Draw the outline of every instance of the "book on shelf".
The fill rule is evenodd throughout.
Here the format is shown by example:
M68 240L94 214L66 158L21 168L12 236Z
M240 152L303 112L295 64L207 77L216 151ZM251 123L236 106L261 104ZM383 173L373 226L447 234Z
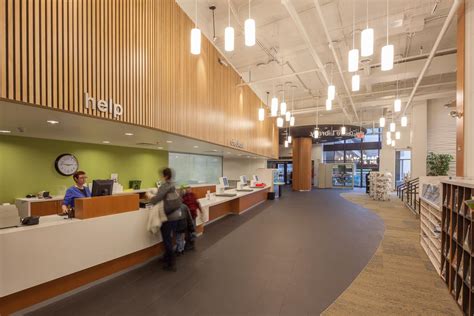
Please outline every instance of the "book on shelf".
M463 267L464 267L463 263L464 259L463 256L465 255L461 255L461 258L459 266L458 272L462 277L463 273Z
M461 306L462 306L463 300L463 288L461 285L461 288L459 292L459 297L458 295L457 303Z
M471 239L469 238L471 234L470 229L471 229L470 224L468 224L466 234L464 239L463 246L467 251L471 252Z
M454 227L454 229L452 233L453 239L457 240L457 222Z
M452 261L452 265L455 270L457 270L457 260L458 252L456 248L456 250Z
M471 287L471 265L469 260L468 262L468 267L466 275L465 280L468 286Z

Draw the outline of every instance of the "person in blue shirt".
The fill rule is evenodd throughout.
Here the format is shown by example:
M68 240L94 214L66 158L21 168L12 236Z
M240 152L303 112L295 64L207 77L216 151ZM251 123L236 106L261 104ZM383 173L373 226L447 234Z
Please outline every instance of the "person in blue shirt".
M89 189L85 184L87 179L87 174L83 171L78 171L73 174L73 180L75 181L75 185L67 189L62 205L62 209L63 213L67 213L70 208L74 208L74 200L77 198L91 197L91 193Z

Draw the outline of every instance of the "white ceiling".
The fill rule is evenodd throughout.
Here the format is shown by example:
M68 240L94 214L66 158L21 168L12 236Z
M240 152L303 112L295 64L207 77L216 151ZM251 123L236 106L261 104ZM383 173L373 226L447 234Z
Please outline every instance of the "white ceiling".
M92 143L110 146L118 146L142 148L156 150L164 150L168 151L220 156L239 159L256 159L261 157L241 151L185 137L124 123L100 119L49 109L44 107L32 106L15 103L0 101L0 131L10 131L10 133L0 133L0 137L6 135L62 140L87 143ZM60 122L54 125L47 123L48 119ZM133 133L129 137L124 133ZM105 145L104 141L110 142Z
M315 0L251 0L251 16L257 21L257 45L248 48L244 45L243 24L249 13L249 0L231 0L231 25L236 29L235 50L231 53L224 53L224 30L228 22L228 0L198 0L198 25L209 39L213 38L211 5L215 5L216 46L246 81L255 81L318 68L306 42L282 1L293 7L310 39L310 44L321 61L325 66L328 73L333 79L341 103L353 114L342 80L334 64L334 60L315 6ZM393 70L385 72L380 71L380 49L386 42L386 0L369 0L369 25L375 29L375 54L361 64L359 73L361 77L361 91L350 94L359 114L366 112L380 113L382 107L390 108L397 91L397 80L402 101L406 101L444 22L452 4L452 0L389 0L389 42L395 45L395 60L408 61L396 63ZM351 74L347 72L347 55L352 46L352 28L353 8L355 4L355 46L360 47L360 32L366 25L366 0L327 0L319 1L323 15L339 61L343 70L343 77L350 90ZM294 107L298 126L298 117L307 117L310 112L314 116L316 105L323 111L327 85L318 70L304 74L253 84L252 88L265 102L267 90L271 93L281 91L286 86L286 98L291 98L290 87L294 86ZM456 24L452 22L438 49L442 56L435 57L416 95L414 101L453 96L455 92L456 52ZM195 0L176 0L193 20L195 15ZM343 115L333 115L335 124L343 121ZM339 105L332 112L340 113ZM436 10L431 14L436 3Z

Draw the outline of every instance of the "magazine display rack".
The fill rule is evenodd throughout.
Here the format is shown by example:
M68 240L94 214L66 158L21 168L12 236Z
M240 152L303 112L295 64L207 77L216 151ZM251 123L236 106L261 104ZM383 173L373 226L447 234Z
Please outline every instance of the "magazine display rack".
M369 176L370 186L370 195L374 200L385 201L390 200L390 193L392 186L392 177L391 173L377 172L370 172Z

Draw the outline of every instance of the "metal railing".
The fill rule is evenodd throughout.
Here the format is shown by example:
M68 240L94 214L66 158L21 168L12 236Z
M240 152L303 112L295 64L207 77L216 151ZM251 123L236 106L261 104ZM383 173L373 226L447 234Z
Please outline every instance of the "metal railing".
M404 202L406 206L416 214L419 214L420 209L419 190L419 177L411 180L406 181L398 186L397 187L397 196Z

